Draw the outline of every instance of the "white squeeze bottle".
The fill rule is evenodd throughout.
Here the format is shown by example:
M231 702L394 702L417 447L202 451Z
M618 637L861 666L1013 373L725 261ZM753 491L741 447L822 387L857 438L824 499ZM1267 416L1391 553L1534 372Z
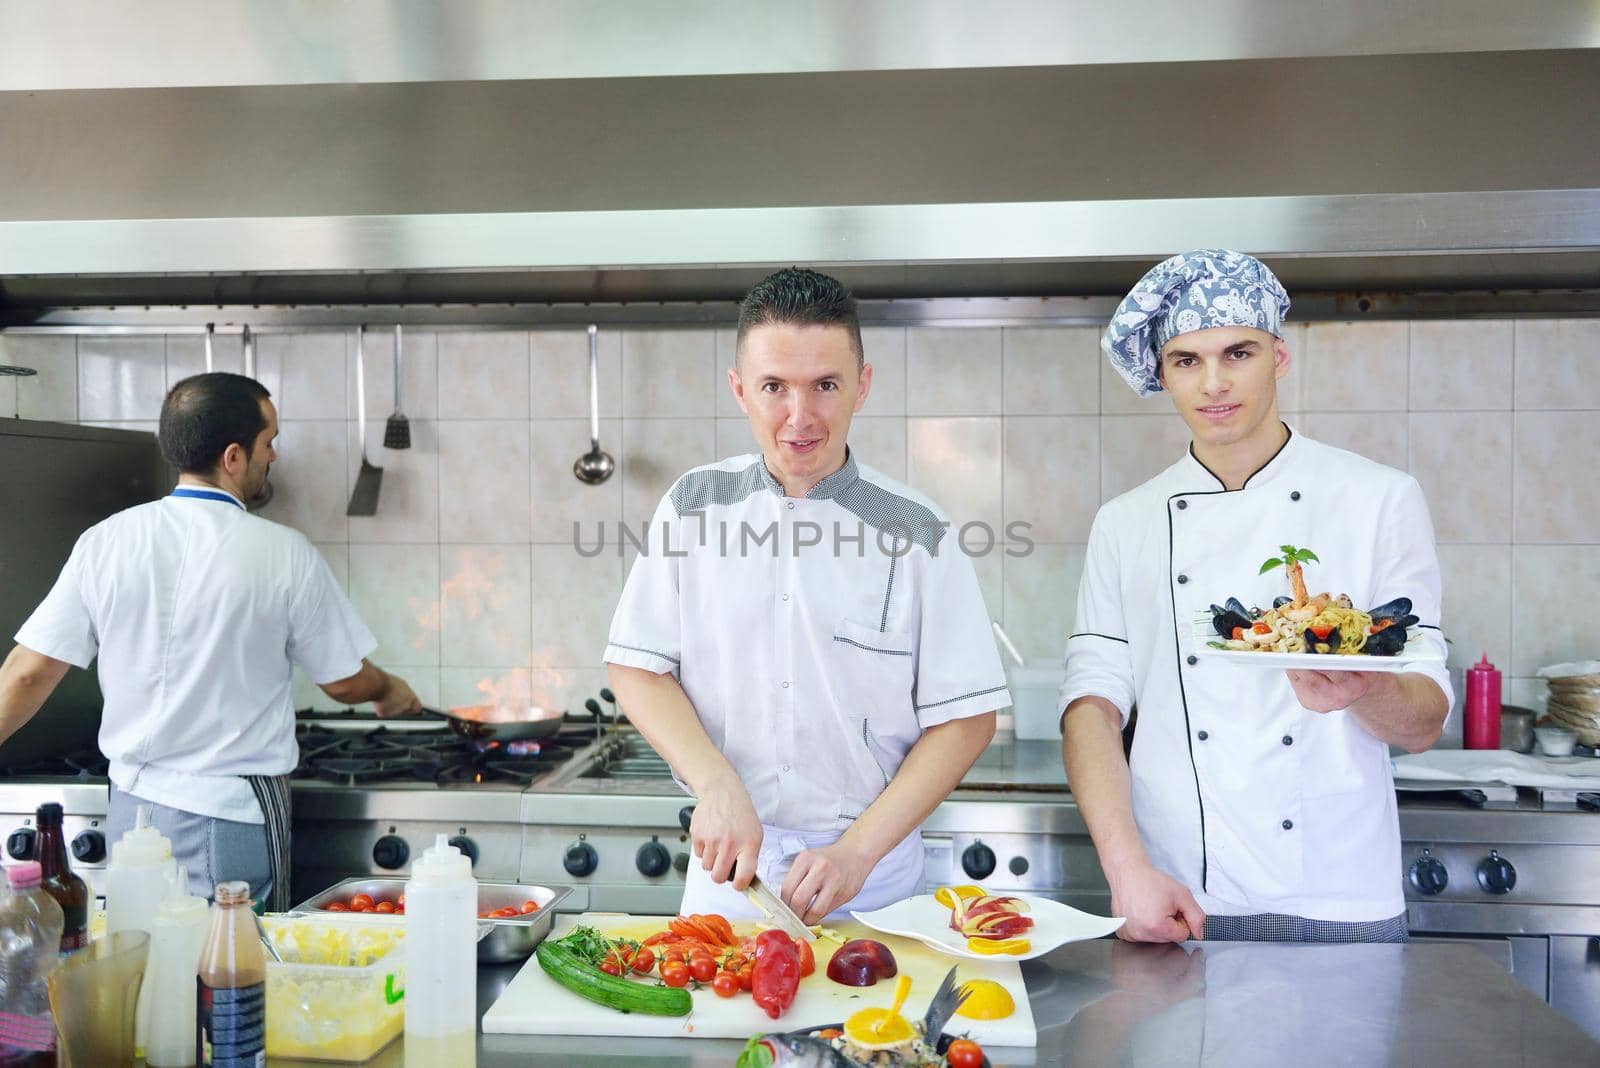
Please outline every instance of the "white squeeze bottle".
M196 1063L196 984L199 960L211 922L207 900L189 894L187 868L178 866L168 884L168 894L158 907L152 926L149 956L138 1005L136 1043L151 1068L188 1068Z
M149 808L141 804L136 812L136 825L111 846L107 869L106 897L107 901L106 931L108 937L122 931L135 930L150 932L158 908L167 893L168 881L175 871L171 842L149 823Z
M439 833L434 844L413 863L406 889L406 966L404 1062L407 1068L469 1068L475 1063L477 886L468 857L448 843L447 836Z

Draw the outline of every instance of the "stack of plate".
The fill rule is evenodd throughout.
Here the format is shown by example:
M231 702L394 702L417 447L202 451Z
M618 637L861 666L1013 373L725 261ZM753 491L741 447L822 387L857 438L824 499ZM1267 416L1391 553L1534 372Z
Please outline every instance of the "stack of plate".
M1541 670L1540 674L1547 678L1549 689L1547 711L1554 724L1573 730L1579 743L1588 746L1600 746L1600 662L1556 665Z

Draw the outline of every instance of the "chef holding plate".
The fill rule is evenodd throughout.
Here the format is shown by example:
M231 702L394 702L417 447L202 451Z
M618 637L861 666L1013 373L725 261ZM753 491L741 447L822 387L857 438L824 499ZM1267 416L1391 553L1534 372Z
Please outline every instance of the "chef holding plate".
M1431 522L1422 491L1410 475L1293 432L1278 415L1277 385L1292 365L1282 326L1290 300L1271 270L1251 256L1224 250L1201 250L1172 257L1150 270L1116 310L1101 345L1122 377L1141 396L1166 391L1193 439L1175 465L1100 509L1091 531L1061 694L1064 760L1072 790L1095 842L1127 940L1144 941L1221 940L1404 941L1407 933L1389 745L1421 752L1438 738L1453 700L1440 629L1440 578ZM1324 655L1325 670L1285 670L1273 650L1217 656L1195 626L1231 597L1255 610L1298 595L1301 581L1313 596L1325 591L1363 611L1404 598L1411 602L1404 650L1391 658ZM1125 760L1122 734L1137 709L1131 752Z

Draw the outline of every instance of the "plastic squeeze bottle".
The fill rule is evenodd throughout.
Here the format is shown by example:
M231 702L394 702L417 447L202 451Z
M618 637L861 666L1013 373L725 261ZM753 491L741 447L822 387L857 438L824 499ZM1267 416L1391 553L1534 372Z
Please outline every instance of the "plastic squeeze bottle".
M48 999L47 976L57 966L64 919L59 903L41 887L42 870L36 861L24 861L5 870L10 892L0 904L0 1063L40 1068L56 1065L55 1029Z
M265 1068L265 956L252 910L248 882L231 881L217 884L209 929L199 961L196 991L195 1063L202 1066L225 1065L229 1068Z
M67 848L63 827L63 809L60 804L51 802L39 806L36 812L36 854L42 875L41 887L62 907L64 922L59 951L64 955L74 954L88 944L88 917L90 897L86 881L72 872L67 857Z
M111 846L107 870L107 937L126 930L140 930L150 933L157 910L167 893L168 881L175 869L171 842L149 823L149 807L141 805L137 809L135 826Z
M475 1063L477 886L469 858L448 843L447 836L440 834L413 864L406 890L406 979L404 1061L407 1068L468 1068Z
M1465 749L1482 750L1500 749L1502 675L1483 654L1478 663L1466 671L1466 699L1463 732L1463 745Z
M196 982L200 957L211 923L207 901L188 893L187 868L177 866L168 881L168 894L158 907L152 924L149 960L140 992L135 1040L150 1068L189 1068L196 1063Z

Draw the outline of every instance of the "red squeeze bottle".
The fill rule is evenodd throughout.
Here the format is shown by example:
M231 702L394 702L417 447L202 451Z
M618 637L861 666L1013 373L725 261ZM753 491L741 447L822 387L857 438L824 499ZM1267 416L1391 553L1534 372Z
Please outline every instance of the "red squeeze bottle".
M1477 664L1466 672L1466 698L1463 741L1465 749L1491 750L1500 748L1502 675L1487 659L1486 652Z

